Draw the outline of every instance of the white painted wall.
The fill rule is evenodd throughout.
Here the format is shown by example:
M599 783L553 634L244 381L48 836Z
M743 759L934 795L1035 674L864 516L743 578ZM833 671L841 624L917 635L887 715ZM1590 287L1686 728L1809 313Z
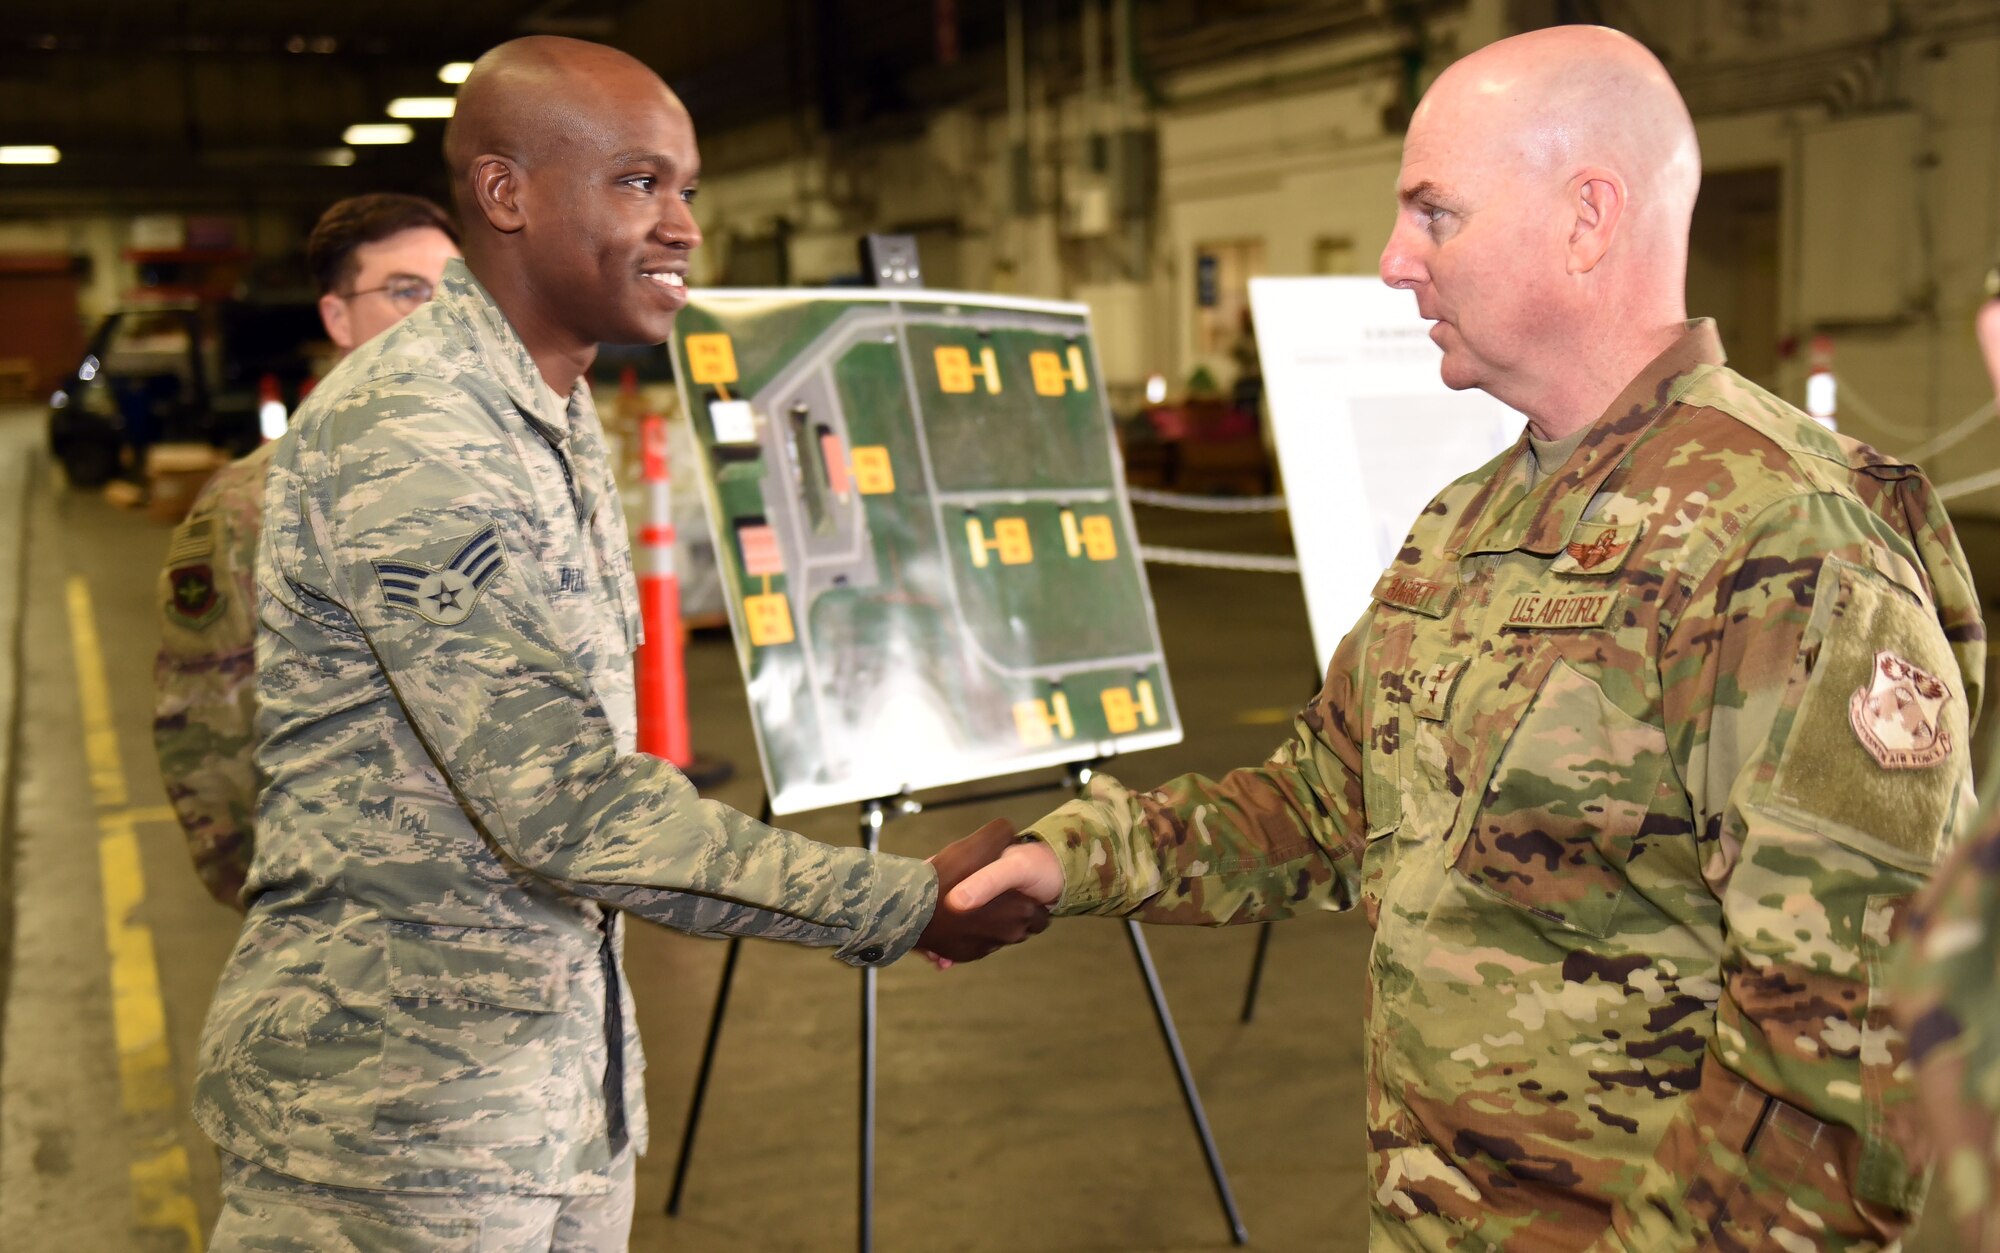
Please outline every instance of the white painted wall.
M1074 220L1095 177L1086 166L1084 103L1072 97L1047 105L1030 74L1041 211L1017 217L1008 201L1006 112L947 111L916 136L832 149L820 140L789 157L732 163L730 136L704 138L710 169L701 219L712 240L764 233L780 213L793 221L792 264L796 279L812 282L853 270L853 238L865 230L955 221L955 235L926 237L928 264L970 286L1090 301L1104 323L1106 369L1128 386L1155 369L1178 381L1205 364L1226 382L1234 366L1196 351L1193 257L1204 242L1260 238L1270 274L1308 274L1329 255L1321 240L1346 241L1338 267L1369 274L1390 228L1401 135L1384 129L1383 110L1397 94L1388 33L1297 46L1162 79L1168 105L1128 113L1158 134L1159 198L1145 229L1076 240L1063 234L1063 202ZM1783 185L1776 334L1801 346L1778 376L1788 398L1802 400L1806 345L1815 329L1830 332L1846 394L1842 428L1893 453L1914 448L1988 399L1989 386L1970 330L1986 270L2000 254L2000 2L1939 0L1902 6L1907 25L1891 30L1887 5L1867 0L1817 0L1810 6L1746 6L1735 0L1695 0L1671 6L1628 0L1605 7L1663 51L1694 106L1707 169L1777 168ZM1498 2L1475 0L1460 23L1433 30L1439 60L1503 32ZM1939 481L2000 465L2000 423L1932 464ZM2000 513L2000 488L1956 503L1961 511Z

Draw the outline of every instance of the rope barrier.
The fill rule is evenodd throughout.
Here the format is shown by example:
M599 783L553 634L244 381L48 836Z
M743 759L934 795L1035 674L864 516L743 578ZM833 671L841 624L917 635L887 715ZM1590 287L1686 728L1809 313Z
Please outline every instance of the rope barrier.
M1281 495L1250 497L1221 497L1197 496L1130 487L1126 493L1132 502L1154 507L1195 512L1218 513L1243 513L1280 512L1286 508L1285 498Z
M1920 462L1963 441L1995 416L1996 406L1994 400L1988 400L1970 415L1934 438L1901 455L1913 462Z
M1996 416L1996 402L1989 399L1952 426L1905 451L1894 454L1911 462L1920 462L1960 443ZM1888 419L1843 378L1839 383L1839 404L1841 409L1854 413L1871 427L1891 434L1900 439L1920 439L1926 434L1923 430Z
M1186 566L1200 568L1286 574L1300 574L1300 563L1295 556L1229 554L1182 548L1141 545L1139 551L1141 558L1148 563Z
M1940 503L2000 485L2000 470L1993 470L1944 484L1936 485L1933 490L1936 497Z

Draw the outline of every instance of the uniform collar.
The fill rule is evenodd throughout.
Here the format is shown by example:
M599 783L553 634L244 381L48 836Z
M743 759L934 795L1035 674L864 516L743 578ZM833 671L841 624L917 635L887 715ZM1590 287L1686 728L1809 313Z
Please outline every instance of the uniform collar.
M435 299L466 329L480 358L490 366L496 380L523 415L554 443L566 441L572 432L571 413L580 392L588 394L581 377L568 397L559 397L547 383L517 332L497 304L461 259L448 260Z
M1726 358L1712 319L1698 319L1687 322L1680 336L1629 383L1596 421L1560 471L1523 494L1516 477L1506 471L1528 454L1526 429L1469 509L1448 542L1446 556L1455 559L1472 554L1524 550L1543 555L1562 553L1589 502L1651 426L1678 401L1703 368L1722 365Z

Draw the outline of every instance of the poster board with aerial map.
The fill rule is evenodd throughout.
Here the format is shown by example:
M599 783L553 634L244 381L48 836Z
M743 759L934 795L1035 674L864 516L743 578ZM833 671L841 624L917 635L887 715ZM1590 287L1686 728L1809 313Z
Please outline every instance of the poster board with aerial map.
M841 290L706 290L679 314L671 349L699 454L721 574L774 814L785 814L1178 742L1180 730L1084 306L952 292Z

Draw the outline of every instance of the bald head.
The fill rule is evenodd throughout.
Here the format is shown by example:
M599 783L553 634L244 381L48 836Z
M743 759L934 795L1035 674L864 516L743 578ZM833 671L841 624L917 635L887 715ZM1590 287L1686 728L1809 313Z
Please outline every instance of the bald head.
M685 302L689 255L702 239L691 212L700 166L692 123L674 92L644 63L611 47L558 37L530 37L499 45L478 60L461 88L444 149L460 211L467 263L503 310L555 390L565 393L602 343L657 344L670 334L674 315Z
M1412 117L1397 191L1403 212L1381 262L1385 282L1414 290L1445 352L1444 379L1454 387L1482 387L1528 414L1545 433L1559 434L1598 415L1587 410L1607 385L1613 394L1680 332L1684 317L1688 228L1699 185L1700 157L1691 116L1662 64L1635 39L1602 27L1564 26L1505 39L1463 58L1439 76Z
M628 54L605 45L556 36L530 36L498 45L479 59L458 91L456 109L444 135L444 157L465 218L465 197L476 159L483 154L502 154L528 167L560 159L581 144L595 147L623 112L650 105L686 117L682 103L652 69Z
M1501 173L1524 182L1563 183L1589 169L1616 174L1626 185L1626 216L1647 231L1663 231L1678 248L1685 248L1687 226L1699 186L1700 158L1692 118L1663 64L1634 38L1604 27L1562 26L1520 35L1489 45L1449 67L1429 90L1411 123L1410 143L1429 143L1433 129L1453 128L1485 141L1500 158Z

